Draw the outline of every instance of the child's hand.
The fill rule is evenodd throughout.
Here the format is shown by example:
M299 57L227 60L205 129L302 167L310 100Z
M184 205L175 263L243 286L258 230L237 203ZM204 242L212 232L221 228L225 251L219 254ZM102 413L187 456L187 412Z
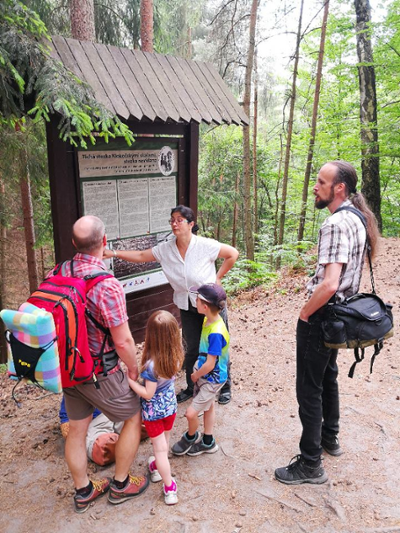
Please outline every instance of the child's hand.
M193 372L191 375L191 379L193 383L197 383L198 379L199 379L196 374L196 372Z
M137 381L138 377L138 370L137 368L133 370L127 370L128 377L133 381Z

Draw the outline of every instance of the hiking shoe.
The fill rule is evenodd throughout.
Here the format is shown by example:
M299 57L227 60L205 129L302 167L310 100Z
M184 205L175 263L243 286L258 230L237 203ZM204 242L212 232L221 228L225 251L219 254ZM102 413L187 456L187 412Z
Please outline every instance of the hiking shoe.
M317 466L313 466L307 465L304 459L300 454L292 458L288 466L276 469L275 472L275 478L280 482L285 484L294 485L306 483L317 484L321 484L327 481L328 477L321 463Z
M148 467L150 475L150 479L153 483L158 482L162 480L162 478L159 472L156 468L154 469L152 469L152 465L155 460L155 458L154 456L150 456L148 460Z
M193 389L187 388L186 389L182 389L177 395L177 401L178 403L182 403L193 397Z
M89 495L85 496L79 494L75 494L74 499L75 511L78 513L84 513L88 509L92 502L98 498L106 494L110 487L111 478L105 478L100 480L92 480L92 489Z
M321 445L327 453L333 456L339 456L343 454L344 453L340 446L338 436L336 435L332 435L334 436L322 436L321 443Z
M224 405L228 404L231 400L231 392L230 390L226 390L226 391L221 392L218 399L218 403L222 405Z
M204 453L209 453L211 454L217 452L219 448L215 441L214 437L210 445L206 445L202 439L198 442L193 445L187 453L187 455L191 456L195 456L200 455Z
M110 491L108 497L108 501L113 504L118 504L122 503L127 500L138 496L144 492L147 488L149 484L149 480L148 476L134 476L129 473L129 480L125 488L119 489L116 485L114 481L111 481L110 487Z
M177 488L175 480L172 478L173 483L175 487L171 490L166 491L165 485L163 485L164 500L166 505L174 505L178 503Z
M196 431L195 436L195 438L191 441L188 440L186 436L186 432L182 435L181 439L172 446L171 450L174 455L178 455L178 456L187 454L190 449L201 439L201 435Z

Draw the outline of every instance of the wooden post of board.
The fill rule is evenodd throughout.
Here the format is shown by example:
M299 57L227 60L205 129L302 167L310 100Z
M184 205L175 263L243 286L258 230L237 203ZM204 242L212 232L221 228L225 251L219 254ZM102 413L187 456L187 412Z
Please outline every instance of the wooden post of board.
M198 200L198 172L199 150L199 124L192 122L189 126L189 144L187 148L187 156L189 163L189 178L188 182L189 188L189 192L188 196L189 204L197 216Z
M74 151L73 147L59 139L58 121L58 117L52 116L50 122L46 123L46 129L48 149L48 158L53 228L55 252L56 261L59 262L71 258L75 252L72 244L71 235L72 227L74 223L79 217L79 208L77 184L75 177L76 172Z

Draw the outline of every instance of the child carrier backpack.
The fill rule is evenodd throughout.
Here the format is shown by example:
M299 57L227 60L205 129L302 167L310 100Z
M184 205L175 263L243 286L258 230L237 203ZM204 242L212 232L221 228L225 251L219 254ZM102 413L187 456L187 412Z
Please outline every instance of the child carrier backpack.
M40 309L51 313L55 326L55 337L50 342L57 340L62 387L67 388L92 380L97 388L99 388L96 375L102 371L106 374L109 367L117 361L116 353L107 354L108 364L103 363L106 342L110 334L108 328L104 328L91 314L86 306L87 295L94 286L102 280L112 277L108 272L101 271L90 274L82 278L74 277L73 260L58 264L52 274L41 283L36 291L32 293L27 302ZM17 379L28 378L35 382L34 375L36 364L48 346L40 346L36 351L36 355L32 358L32 351L16 338L12 332L8 332L6 337L9 342L14 363L18 360L18 365L15 365ZM104 333L104 340L99 354L90 354L86 321L88 317L96 327ZM70 262L71 276L66 276L66 264ZM29 375L26 371L28 367L24 362L29 355Z
M374 352L371 358L370 367L371 374L375 358L380 352L384 341L393 336L394 331L393 324L392 305L384 302L376 295L370 248L367 235L367 240L366 244L370 273L372 290L372 294L359 293L347 298L342 302L329 302L325 313L326 318L321 324L324 337L324 344L328 347L337 349L344 348L354 348L355 361L350 368L348 376L352 378L354 374L355 366L364 359L365 347L374 346ZM367 231L366 219L358 209L348 206L344 206L335 211L346 210L350 211L359 217Z

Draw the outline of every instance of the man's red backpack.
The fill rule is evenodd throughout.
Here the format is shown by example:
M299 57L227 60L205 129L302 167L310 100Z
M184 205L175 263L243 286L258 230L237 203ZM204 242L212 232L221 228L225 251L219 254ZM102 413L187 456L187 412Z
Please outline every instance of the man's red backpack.
M96 374L102 371L103 356L106 340L110 334L108 329L97 322L86 308L87 294L100 281L114 276L106 272L97 272L81 278L74 277L73 266L73 259L70 263L71 276L65 276L66 263L61 263L53 270L53 275L45 279L34 293L29 297L28 302L51 313L55 323L61 371L61 380L63 388L72 387L92 379L98 388ZM104 334L104 340L99 354L91 354L89 348L86 319L91 319L97 328L102 330Z

